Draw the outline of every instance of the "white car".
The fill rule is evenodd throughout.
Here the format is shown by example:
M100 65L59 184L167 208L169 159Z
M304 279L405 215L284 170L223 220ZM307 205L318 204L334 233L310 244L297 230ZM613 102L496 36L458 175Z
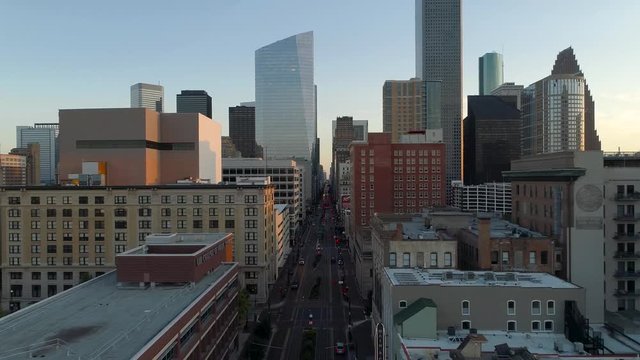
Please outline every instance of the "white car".
M298 264L301 265L305 265L305 260L303 259L299 259Z

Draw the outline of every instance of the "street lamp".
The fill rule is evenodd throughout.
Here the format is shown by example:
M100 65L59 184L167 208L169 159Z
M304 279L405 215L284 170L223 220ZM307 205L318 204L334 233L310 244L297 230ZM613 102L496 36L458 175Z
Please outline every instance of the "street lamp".
M12 288L10 291L10 298L9 311L11 314L14 310L14 305L13 301L14 291Z

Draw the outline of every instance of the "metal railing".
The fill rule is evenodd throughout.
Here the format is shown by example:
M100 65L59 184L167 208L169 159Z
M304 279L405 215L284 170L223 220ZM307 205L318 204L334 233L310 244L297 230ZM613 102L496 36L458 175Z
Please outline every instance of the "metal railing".
M614 239L624 241L630 241L639 240L640 238L640 234L638 233L635 234L631 233L615 233L613 237Z
M640 272L636 271L621 271L619 270L614 273L614 277L621 278L627 278L634 277L632 278L640 277Z
M640 258L640 253L638 252L632 252L620 251L616 251L614 255L614 258L621 259L633 259Z

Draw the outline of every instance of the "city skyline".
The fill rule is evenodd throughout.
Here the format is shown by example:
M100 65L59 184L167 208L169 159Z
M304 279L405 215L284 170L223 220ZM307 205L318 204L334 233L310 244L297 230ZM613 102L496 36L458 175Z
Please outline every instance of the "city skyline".
M345 3L334 1L298 6L291 0L266 4L238 1L231 3L197 3L187 9L172 3L151 8L146 1L128 6L125 14L115 2L107 4L86 4L77 0L61 4L9 4L0 15L0 44L10 56L0 57L0 66L6 71L0 79L0 152L7 153L14 145L15 126L57 121L57 109L128 107L130 85L137 82L160 83L169 95L185 88L200 88L219 95L213 117L223 124L223 134L229 134L227 107L254 99L253 52L261 46L301 32L314 31L316 40L315 57L318 92L318 134L322 142L321 161L326 172L330 165L331 120L343 115L369 120L370 131L382 131L382 98L380 90L385 80L412 78L415 74L415 1L387 3L383 1ZM478 93L477 58L486 52L497 51L504 54L505 81L527 86L547 75L558 52L572 45L589 84L596 105L596 126L605 150L637 150L636 139L640 133L634 126L639 111L632 105L640 96L635 86L640 78L634 66L640 59L640 52L623 41L639 29L634 19L640 12L640 3L621 0L614 9L599 1L522 1L492 0L480 2L463 1L462 12L463 52L463 117L466 112L465 96ZM130 41L130 28L164 22L173 24L142 33L133 47ZM538 17L536 31L523 39L521 29L527 28L520 14L528 14L528 18ZM573 22L578 16L582 25L559 32L554 24L562 23L569 12ZM194 36L193 41L184 42L184 33L200 28L206 22L208 30ZM167 53L160 57L148 56L159 47ZM167 101L164 111L175 112L175 105ZM494 18L496 13L501 15L499 20L488 23L483 19ZM202 47L203 40L209 42L208 50ZM19 19L32 19L27 24ZM396 25L380 27L381 23Z

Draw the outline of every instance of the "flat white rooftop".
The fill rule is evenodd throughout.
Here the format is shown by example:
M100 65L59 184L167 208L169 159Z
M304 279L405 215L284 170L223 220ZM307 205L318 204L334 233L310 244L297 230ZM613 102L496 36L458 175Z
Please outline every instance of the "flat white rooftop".
M481 271L467 271L439 269L391 268L385 267L384 270L393 285L398 286L459 286L476 287L483 286L506 287L541 288L580 288L578 286L546 273L501 272Z

